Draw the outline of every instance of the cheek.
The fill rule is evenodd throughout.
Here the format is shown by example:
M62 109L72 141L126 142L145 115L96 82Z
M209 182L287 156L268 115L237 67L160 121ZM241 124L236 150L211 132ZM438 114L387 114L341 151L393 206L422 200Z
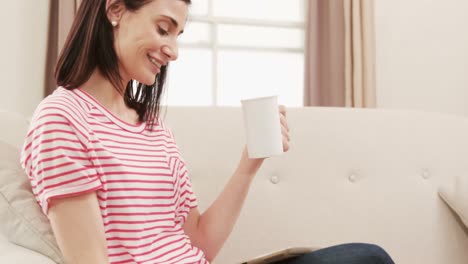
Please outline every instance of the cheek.
M132 31L122 32L116 43L116 49L117 55L122 72L124 74L131 79L135 79L147 83L153 83L155 79L149 80L147 69L149 62L146 55L150 52L158 52L160 49L160 43L162 43L161 37L155 30L146 28L141 28L137 31Z
M116 52L120 63L124 68L129 69L133 68L138 61L142 55L142 47L144 44L142 40L137 38L131 34L121 38L120 37L116 43Z
M146 57L147 52L154 52L158 50L160 46L161 40L160 36L153 31L146 30L146 31L135 32L134 34L130 34L124 39L122 39L121 49L122 57L128 59L126 60L134 61L143 57Z
M161 36L154 30L148 30L144 36L144 40L146 48L150 50L155 51L160 47L162 40L162 36Z
M132 44L132 40L130 39L130 35L125 32L119 32L116 36L114 45L115 47L116 54L121 65L122 64L126 65L129 58L128 58L132 47L131 42Z

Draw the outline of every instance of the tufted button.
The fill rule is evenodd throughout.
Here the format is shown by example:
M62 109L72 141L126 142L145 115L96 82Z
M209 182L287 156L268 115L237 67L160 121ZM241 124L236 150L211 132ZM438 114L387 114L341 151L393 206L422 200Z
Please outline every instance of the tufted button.
M358 179L357 178L356 174L353 173L349 175L348 178L350 182L354 182Z
M425 168L422 172L422 177L427 180L428 179L431 177L430 172L426 169Z
M278 184L280 180L278 176L274 175L270 178L271 183L276 184Z

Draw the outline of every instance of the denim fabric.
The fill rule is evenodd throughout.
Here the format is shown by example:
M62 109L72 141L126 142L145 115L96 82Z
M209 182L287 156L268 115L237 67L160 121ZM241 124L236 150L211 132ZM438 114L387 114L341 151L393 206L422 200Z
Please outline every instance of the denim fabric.
M279 264L394 264L394 262L384 249L376 245L359 243L353 243L349 244L344 244L321 249L314 252L290 259L277 262Z

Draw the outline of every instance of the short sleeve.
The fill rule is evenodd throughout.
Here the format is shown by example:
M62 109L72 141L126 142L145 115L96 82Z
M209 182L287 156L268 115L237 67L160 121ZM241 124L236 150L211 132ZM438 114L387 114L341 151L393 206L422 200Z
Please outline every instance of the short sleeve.
M74 196L100 189L102 186L100 179L88 155L86 126L70 113L59 108L51 107L43 107L34 117L25 141L21 157L21 163L26 173L29 177L33 192L44 213L47 215L51 199L63 197Z
M187 168L184 161L178 159L177 163L176 184L176 222L182 225L184 224L186 220L191 209L195 208L199 205L195 194L193 190L191 182Z

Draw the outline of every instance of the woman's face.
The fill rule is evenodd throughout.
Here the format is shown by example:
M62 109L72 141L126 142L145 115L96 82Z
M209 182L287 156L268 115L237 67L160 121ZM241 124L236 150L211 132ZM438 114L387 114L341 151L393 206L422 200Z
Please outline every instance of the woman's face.
M117 56L119 61L120 73L124 81L128 81L132 79L147 85L152 85L155 81L155 77L160 71L161 66L165 65L170 61L176 60L178 56L178 49L177 38L183 31L187 18L188 10L188 6L184 1L178 0L153 0L139 9L135 12L129 11L122 7L121 15L118 19L118 26L114 28L115 43L114 44ZM108 17L112 20L113 13Z

